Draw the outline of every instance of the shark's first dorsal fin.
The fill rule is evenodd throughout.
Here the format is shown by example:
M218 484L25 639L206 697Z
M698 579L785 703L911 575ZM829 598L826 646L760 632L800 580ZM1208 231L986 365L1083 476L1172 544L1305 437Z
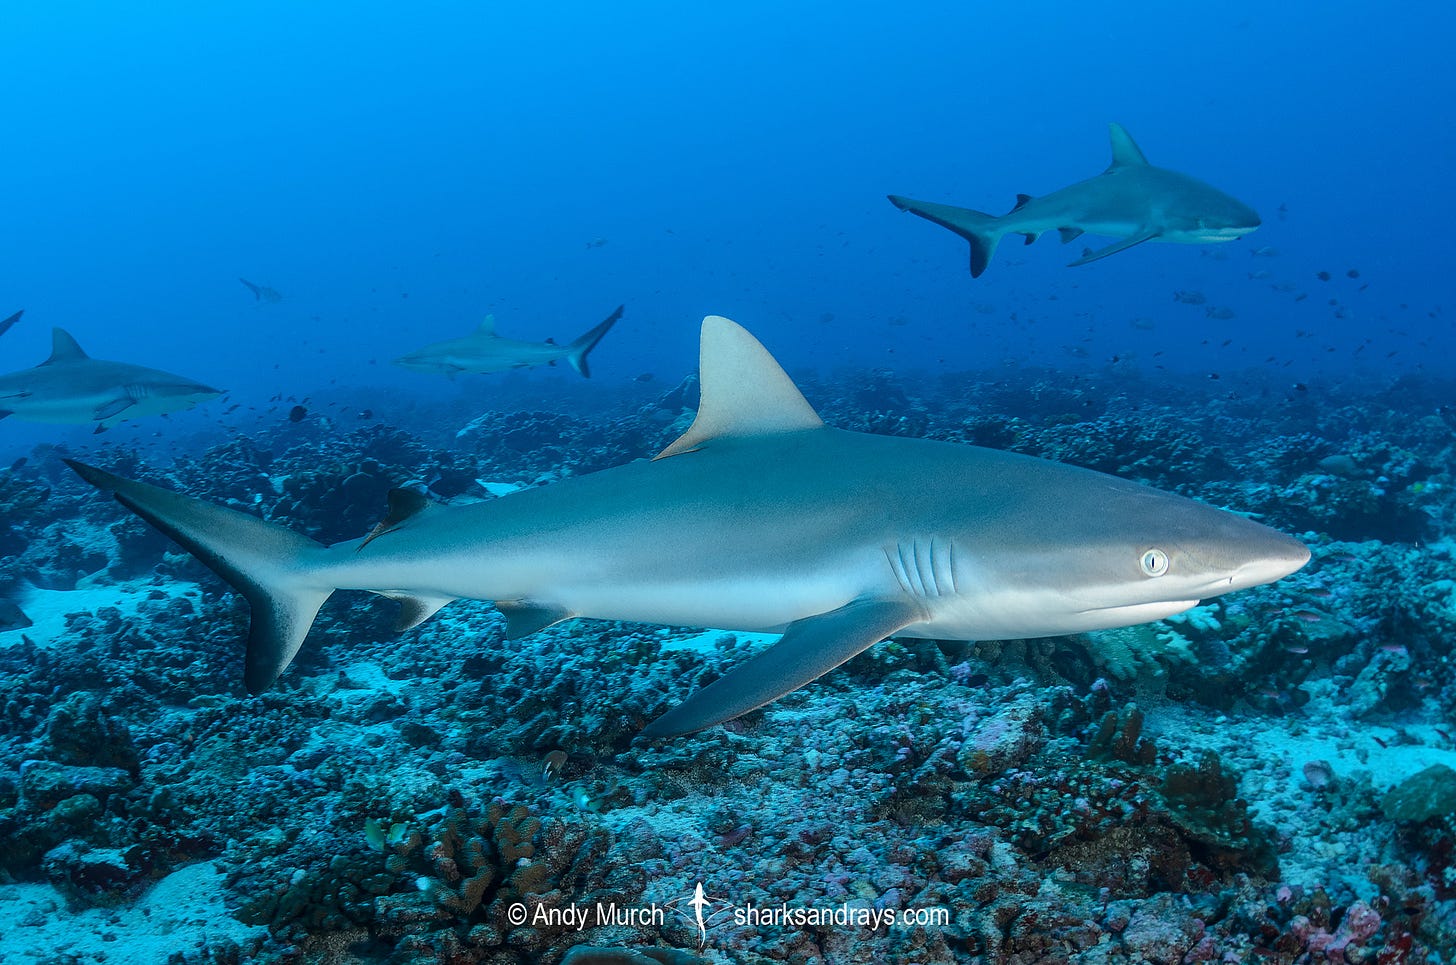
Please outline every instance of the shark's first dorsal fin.
M1131 136L1121 125L1114 122L1109 124L1112 158L1109 170L1121 167L1145 166L1149 164L1145 156Z
M477 334L484 335L496 335L496 330L495 319L493 314L488 314L482 321L477 330Z
M73 337L62 328L53 328L53 350L51 355L44 364L67 361L80 360L89 358Z
M821 427L822 421L775 359L753 336L735 322L720 316L708 316L702 322L699 371L701 403L694 421L686 432L657 455L659 459L696 449L712 438L772 434Z

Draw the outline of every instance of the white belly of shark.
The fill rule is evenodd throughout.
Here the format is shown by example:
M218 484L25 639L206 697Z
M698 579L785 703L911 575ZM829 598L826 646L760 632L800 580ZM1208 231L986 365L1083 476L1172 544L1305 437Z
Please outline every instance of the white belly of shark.
M1037 636L1138 623L1185 609L1201 598L1275 580L1303 566L1310 553L1295 540L1235 514L1088 470L978 447L856 433L826 427L766 349L735 323L713 315L703 322L700 368L702 402L693 427L656 457L473 505L441 506L412 491L394 490L385 519L365 538L330 548L244 514L72 462L75 471L182 544L247 598L253 610L244 684L255 694L270 686L298 652L321 604L337 588L367 589L400 600L402 628L415 626L458 597L493 601L506 616L508 637L519 637L573 616L743 630L784 629L782 639L648 725L644 737L666 738L729 720L798 688L888 636L965 639Z

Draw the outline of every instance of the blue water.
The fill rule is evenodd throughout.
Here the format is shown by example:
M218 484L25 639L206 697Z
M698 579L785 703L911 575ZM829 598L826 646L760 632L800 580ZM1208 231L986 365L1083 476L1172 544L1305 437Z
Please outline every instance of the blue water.
M9 2L0 16L0 89L4 89L4 231L0 233L0 314L28 310L0 346L0 370L32 366L48 354L50 326L66 326L92 355L153 365L231 390L231 397L165 423L135 422L112 431L118 441L164 438L217 423L225 405L350 390L379 398L383 413L409 396L477 394L484 409L509 379L448 381L399 370L387 361L426 342L463 334L489 311L507 336L568 339L625 302L626 318L593 357L594 385L619 386L648 371L671 384L694 367L697 320L707 312L731 315L759 335L791 370L852 365L947 371L1033 362L1095 371L1109 359L1209 372L1272 362L1271 378L1337 378L1353 368L1380 373L1442 365L1455 345L1449 307L1453 77L1445 65L1453 15L1441 5L1066 3L535 4L278 2L113 4ZM962 241L889 205L890 191L1001 213L1019 191L1040 195L1103 169L1110 120L1125 124L1153 162L1205 179L1259 209L1265 225L1251 237L1221 246L1146 245L1077 270L1065 267L1082 245L1004 243L983 278L971 280ZM0 423L3 455L43 440L90 446L89 430L28 426ZM1216 320L1171 294L1194 288L1237 316ZM282 292L279 304L255 302L239 275ZM528 375L560 384L577 377L565 368Z

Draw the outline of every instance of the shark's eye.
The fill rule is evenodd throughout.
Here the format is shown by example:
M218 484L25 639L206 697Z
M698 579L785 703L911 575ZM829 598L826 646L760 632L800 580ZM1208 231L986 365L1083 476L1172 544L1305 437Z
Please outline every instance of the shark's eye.
M1169 559L1166 553L1158 548L1145 550L1140 559L1141 570L1149 577L1158 577L1165 574L1169 568Z

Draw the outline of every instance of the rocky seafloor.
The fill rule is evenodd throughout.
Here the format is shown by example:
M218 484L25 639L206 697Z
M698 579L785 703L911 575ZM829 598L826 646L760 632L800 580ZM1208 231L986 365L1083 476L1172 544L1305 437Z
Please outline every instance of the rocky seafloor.
M1429 379L1270 388L1262 378L1115 380L1023 373L917 380L878 373L820 381L807 390L831 425L1006 448L1111 472L1247 513L1308 542L1313 562L1279 584L1234 594L1159 624L1045 641L884 642L817 682L729 725L651 746L633 740L642 725L744 658L761 638L577 620L508 644L491 606L458 601L415 631L393 633L393 604L361 593L336 595L294 665L268 694L248 698L241 687L246 605L186 554L67 472L51 449L0 476L0 676L0 956L7 962L343 963L1040 962L1456 962L1456 572L1453 383ZM376 424L280 423L159 466L120 446L77 454L115 471L246 509L327 542L363 535L378 520L390 486L426 487L439 499L470 499L651 456L687 424L693 399L689 383L636 410L594 417L538 411L489 412L447 437Z

